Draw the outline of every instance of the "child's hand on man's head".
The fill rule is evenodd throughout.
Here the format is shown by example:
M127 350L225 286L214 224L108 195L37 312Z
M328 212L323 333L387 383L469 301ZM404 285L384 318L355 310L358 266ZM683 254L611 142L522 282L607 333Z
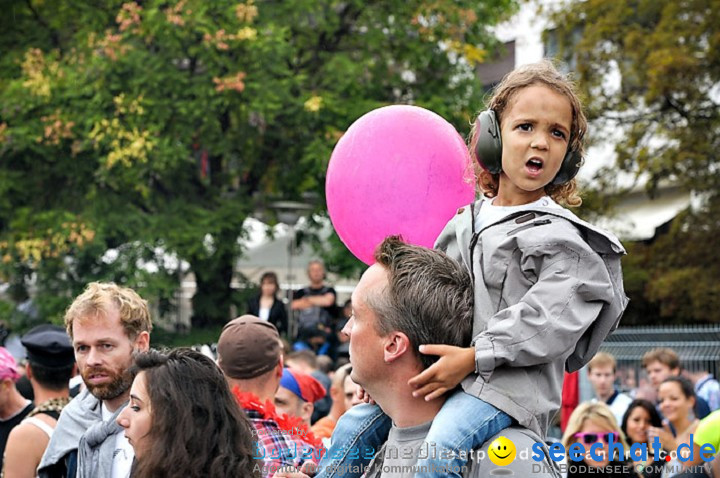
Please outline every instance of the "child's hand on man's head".
M374 405L376 403L369 394L369 393L366 392L362 386L358 385L356 391L356 396L357 396L359 400L363 401L365 403L369 403Z
M420 353L439 356L438 361L418 375L409 380L408 384L416 389L413 393L414 397L424 397L427 402L441 396L448 391L454 388L467 376L475 370L475 351L473 347L466 348L447 345L428 344L419 346Z

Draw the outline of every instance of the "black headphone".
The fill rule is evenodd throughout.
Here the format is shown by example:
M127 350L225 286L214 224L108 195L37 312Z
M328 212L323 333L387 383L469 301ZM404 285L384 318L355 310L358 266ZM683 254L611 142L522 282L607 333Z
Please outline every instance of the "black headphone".
M493 174L499 174L502 170L502 143L500 129L495 112L490 109L480 113L476 121L475 129L476 127L477 140L475 150L475 158L482 167ZM566 183L574 178L578 171L582 161L582 156L578 151L569 148L564 158L561 166L557 174L550 184L557 185Z

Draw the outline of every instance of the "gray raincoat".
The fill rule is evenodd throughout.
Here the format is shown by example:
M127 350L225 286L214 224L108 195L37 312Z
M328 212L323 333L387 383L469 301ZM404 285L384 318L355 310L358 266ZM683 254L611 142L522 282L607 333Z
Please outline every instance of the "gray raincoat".
M554 207L531 207L492 222L479 231L474 231L474 216L486 201L482 199L474 204L460 209L438 238L436 247L462 263L470 270L474 280L475 304L473 339L477 372L462 381L464 390L503 411L543 438L560 407L563 372L578 370L592 358L607 335L615 329L628 302L624 293L620 260L625 250L614 236L581 220L565 209Z

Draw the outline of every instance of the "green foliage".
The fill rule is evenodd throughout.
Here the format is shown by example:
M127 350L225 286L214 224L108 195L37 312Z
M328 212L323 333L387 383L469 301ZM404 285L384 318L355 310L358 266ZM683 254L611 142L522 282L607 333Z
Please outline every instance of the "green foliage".
M717 191L720 185L716 170L718 157L712 153L720 147L720 111L716 89L720 78L720 12L716 0L692 0L687 2L632 0L590 0L573 3L554 17L559 27L557 31L565 56L571 56L592 118L611 122L625 133L617 148L617 168L647 177L647 187L652 193L661 181L673 181L694 190ZM618 72L620 85L613 79ZM583 32L578 41L577 30Z
M154 329L152 333L151 346L154 348L159 348L166 347L170 348L181 347L190 347L199 345L216 343L222 331L222 326L212 326L204 328L194 328L186 334L179 335L171 333L158 329Z
M586 99L591 121L621 135L616 147L617 160L615 165L602 171L598 178L604 182L590 196L596 201L611 192L623 193L612 186L618 171L634 174L644 184L651 197L662 183L680 185L705 197L705 207L695 212L686 212L674 220L668 233L652 244L636 244L629 247L631 255L625 262L626 287L633 302L625 323L672 322L720 322L718 302L719 256L710 246L720 234L718 202L720 159L717 154L720 146L720 10L717 0L661 1L634 0L589 0L572 2L554 16L562 56L569 60L578 77L580 87ZM616 199L608 198L599 202L601 209Z
M696 212L686 211L674 220L668 233L659 237L652 246L652 255L655 265L651 268L653 280L648 284L648 299L661 304L660 314L664 317L671 317L680 322L694 321L720 323L720 263L717 252L717 238L720 231L720 198L714 195L708 202L707 206Z
M255 2L184 0L178 1L104 2L102 8L87 0L71 2L3 2L0 72L0 252L4 277L17 276L17 262L28 266L24 277L37 277L39 300L47 304L49 317L59 317L65 303L90 279L113 280L136 287L160 301L168 299L178 284L176 266L162 259L164 251L188 262L199 286L193 300L195 325L224 323L235 298L230 286L245 218L269 197L298 198L309 191L322 197L325 171L333 145L352 121L369 110L389 103L410 102L433 109L463 129L482 101L472 68L495 43L486 29L513 10L515 0L455 1L315 1ZM150 256L156 266L151 273L138 266ZM120 254L113 262L101 259L109 247Z
M639 242L625 244L627 255L623 257L622 262L625 292L630 301L622 319L622 325L657 325L659 316L659 307L648 299L646 291L647 285L651 278L651 269L649 263L650 252L647 244Z
M14 312L16 306L13 302L5 300L0 300L0 331L4 329L12 329L14 320L15 319Z
M715 243L720 226L720 199L716 196L708 201L707 205L698 211L687 210L677 216L669 226L668 231L649 244L637 243L628 245L629 253L624 262L626 293L636 299L626 318L630 323L639 324L657 323L656 316L666 323L720 323L720 263L717 259Z
M631 171L641 170L650 175L649 187L655 187L658 181L671 178L683 181L690 187L708 189L718 185L716 175L707 170L707 147L717 143L717 132L715 128L700 129L701 125L716 125L719 118L716 99L712 98L711 91L717 84L720 73L720 62L718 33L720 16L715 0L695 0L681 3L668 1L652 2L637 0L629 2L592 0L587 2L574 2L571 7L557 17L565 48L573 48L580 82L590 101L590 110L594 117L615 119L628 128L622 147L618 149L618 164ZM618 89L606 77L614 71L620 71L621 84ZM576 28L582 29L582 38L574 46L570 43Z

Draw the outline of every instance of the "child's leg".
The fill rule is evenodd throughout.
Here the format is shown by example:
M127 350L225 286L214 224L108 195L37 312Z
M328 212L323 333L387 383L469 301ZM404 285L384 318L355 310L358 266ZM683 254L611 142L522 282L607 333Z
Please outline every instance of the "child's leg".
M383 413L378 405L361 404L355 406L348 410L342 415L335 428L331 440L331 446L320 463L317 478L352 477L359 477L364 473L364 468L371 460L379 448L387 439L388 433L391 427L391 419Z
M511 425L512 419L508 415L489 404L458 389L450 396L434 419L425 441L428 445L428 456L418 460L415 478L446 477L453 477L462 478L462 467L466 466L470 456L470 450L478 448L488 439L503 429Z

